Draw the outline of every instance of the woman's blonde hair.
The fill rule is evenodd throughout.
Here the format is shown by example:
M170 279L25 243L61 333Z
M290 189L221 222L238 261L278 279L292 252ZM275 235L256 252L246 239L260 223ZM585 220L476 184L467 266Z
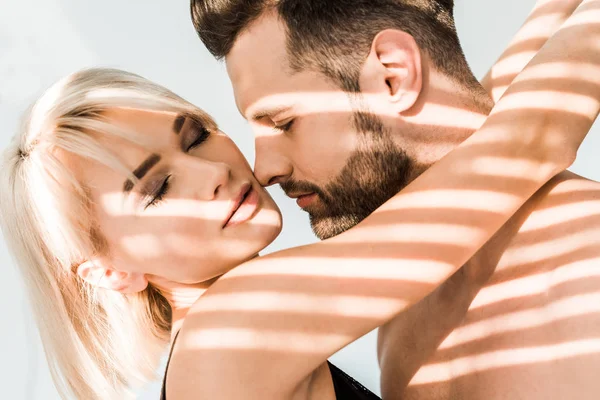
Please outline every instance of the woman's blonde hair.
M23 275L53 378L62 398L92 399L122 399L133 397L133 389L156 377L156 370L169 337L172 311L165 299L151 286L141 293L126 295L107 290L96 289L79 278L75 272L78 265L107 248L94 220L94 208L87 190L61 161L60 152L67 152L102 163L133 178L131 173L118 158L102 147L91 132L122 137L140 144L144 143L144 137L136 132L129 132L109 123L103 116L104 111L113 108L131 108L189 113L209 119L207 115L170 91L139 76L115 69L87 69L68 76L51 87L31 108L20 131L4 154L0 168L0 221L5 238Z

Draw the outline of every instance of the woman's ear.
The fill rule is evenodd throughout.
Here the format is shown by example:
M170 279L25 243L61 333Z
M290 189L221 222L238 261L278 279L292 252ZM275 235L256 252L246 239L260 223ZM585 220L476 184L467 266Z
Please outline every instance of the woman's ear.
M395 112L401 113L413 107L421 94L423 83L422 63L420 49L412 36L405 32L393 29L388 29L378 33L372 43L371 50L361 72L360 83L362 92L376 93L378 97L382 94L387 104L392 106Z
M108 265L105 261L98 259L92 259L84 262L77 267L77 273L79 277L91 285L97 287L117 291L124 294L141 292L148 286L148 282L144 274L118 271Z

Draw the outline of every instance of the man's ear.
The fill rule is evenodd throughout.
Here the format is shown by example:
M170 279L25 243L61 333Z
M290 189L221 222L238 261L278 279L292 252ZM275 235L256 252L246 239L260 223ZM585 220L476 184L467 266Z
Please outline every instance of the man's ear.
M77 268L77 273L79 277L88 283L93 286L116 291L124 294L141 292L148 286L148 282L144 274L118 271L113 268L105 261L101 259L93 259L80 264Z
M372 47L361 72L360 80L361 92L366 93L373 93L379 96L384 95L385 102L393 107L395 112L401 113L413 107L421 94L423 83L422 63L420 49L412 36L405 32L393 29L388 29L378 33L372 43Z

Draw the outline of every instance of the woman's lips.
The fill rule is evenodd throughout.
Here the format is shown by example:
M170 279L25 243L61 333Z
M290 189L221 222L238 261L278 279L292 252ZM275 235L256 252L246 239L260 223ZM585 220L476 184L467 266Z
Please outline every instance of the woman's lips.
M317 193L310 193L305 195L299 196L296 200L298 206L303 209L307 208L317 197Z
M244 196L241 202L237 208L233 213L224 226L225 228L241 224L251 219L258 207L259 196L257 191L250 187L250 189Z

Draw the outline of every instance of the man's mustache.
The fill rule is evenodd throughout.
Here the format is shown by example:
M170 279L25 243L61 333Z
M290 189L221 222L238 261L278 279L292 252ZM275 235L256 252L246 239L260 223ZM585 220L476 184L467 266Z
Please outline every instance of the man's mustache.
M298 181L289 179L279 185L281 188L288 197L297 197L302 194L315 193L322 199L328 198L327 197L322 189L316 185L306 181Z

